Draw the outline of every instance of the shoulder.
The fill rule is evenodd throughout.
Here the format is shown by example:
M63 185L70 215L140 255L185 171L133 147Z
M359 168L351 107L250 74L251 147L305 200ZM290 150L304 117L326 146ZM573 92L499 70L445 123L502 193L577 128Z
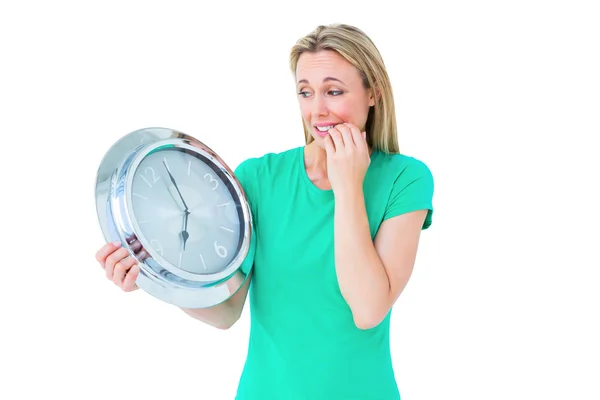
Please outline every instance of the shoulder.
M256 173L260 168L263 161L263 156L259 157L253 157L245 159L235 168L234 173L238 178Z
M302 154L303 147L298 147L278 152L270 152L265 154L244 159L233 171L235 176L243 186L258 185L260 181L268 181L272 179L274 175L279 174L292 168L298 159Z
M434 182L433 175L427 164L423 161L414 157L402 154L391 154L377 153L373 159L373 161L378 171L378 175L387 177L383 183L389 192L389 196L386 197L387 204L384 219L390 218L405 213L418 210L427 209L428 211L423 227L425 229L431 225L433 208Z
M387 154L381 152L377 152L374 158L375 159L376 167L381 173L385 173L394 176L396 181L398 180L408 183L417 179L430 181L433 185L433 175L431 170L427 164L420 159L408 155L395 153Z
M234 171L234 174L239 177L252 176L257 177L272 170L276 170L285 164L292 165L302 150L302 147L298 147L278 152L272 152L266 153L260 156L251 157L244 160L238 165Z

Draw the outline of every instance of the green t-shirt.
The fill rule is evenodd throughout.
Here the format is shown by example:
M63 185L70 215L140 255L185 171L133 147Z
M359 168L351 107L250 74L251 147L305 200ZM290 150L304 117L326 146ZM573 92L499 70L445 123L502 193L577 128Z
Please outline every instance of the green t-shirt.
M249 293L251 326L247 358L239 384L236 400L377 400L392 400L400 398L393 370L389 340L390 314L375 328L363 330L356 327L349 307L342 296L336 277L334 262L334 197L332 191L319 189L310 181L304 167L304 146L284 152L246 160L236 168L235 173L245 190L253 214L256 233L256 248L253 276ZM403 155L374 152L364 182L364 193L371 235L374 239L383 220L414 210L429 209L423 229L430 227L432 213L433 179L428 167L417 159Z

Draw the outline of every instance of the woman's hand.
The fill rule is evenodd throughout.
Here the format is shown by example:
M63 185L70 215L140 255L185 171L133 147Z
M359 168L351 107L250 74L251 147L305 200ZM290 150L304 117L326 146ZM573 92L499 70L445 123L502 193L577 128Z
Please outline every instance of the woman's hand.
M96 254L96 259L105 271L106 277L122 290L126 292L130 292L139 289L135 283L140 270L136 259L130 255L128 250L122 247L120 243L115 243L107 243L98 250ZM138 251L141 246L137 241L133 246L133 250ZM145 250L140 253L141 257L145 255Z
M363 184L365 175L370 164L370 150L367 144L365 132L361 132L356 126L349 123L345 123L336 126L330 130L328 135L324 139L327 156L327 172L330 183L335 195L344 195L348 193L352 195L356 193L362 192Z

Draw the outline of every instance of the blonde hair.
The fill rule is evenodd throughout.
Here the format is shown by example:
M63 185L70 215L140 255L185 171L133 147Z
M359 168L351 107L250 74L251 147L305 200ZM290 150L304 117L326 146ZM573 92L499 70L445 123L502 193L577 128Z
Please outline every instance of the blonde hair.
M367 142L371 148L388 153L399 153L395 108L392 87L381 54L375 45L365 33L356 27L344 24L320 25L313 31L299 40L291 49L289 62L292 73L295 77L297 64L301 55L306 52L316 53L322 50L333 50L342 56L358 70L363 79L365 89L374 89L375 104L369 111L366 127ZM306 145L313 141L311 130L303 123Z

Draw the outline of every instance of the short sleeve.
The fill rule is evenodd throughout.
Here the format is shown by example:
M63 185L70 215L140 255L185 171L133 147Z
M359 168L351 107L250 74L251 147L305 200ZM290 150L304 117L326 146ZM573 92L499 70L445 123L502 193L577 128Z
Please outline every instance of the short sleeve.
M234 174L240 183L251 208L253 214L253 218L256 218L256 206L258 202L258 196L259 192L258 187L258 180L260 165L260 159L256 158L251 158L244 161L234 170Z
M243 272L248 273L253 264L257 238L256 233L256 226L258 222L257 216L258 212L257 207L259 199L258 196L259 194L258 179L260 167L260 159L256 158L252 158L244 161L235 169L234 174L240 183L244 192L249 205L252 216L253 223L252 230L252 235L253 239L250 244L248 255L240 268Z
M413 158L407 158L408 162L398 174L394 182L384 216L384 220L406 213L418 210L427 209L427 215L422 229L428 229L432 222L433 206L434 182L433 176L427 165L421 161Z

